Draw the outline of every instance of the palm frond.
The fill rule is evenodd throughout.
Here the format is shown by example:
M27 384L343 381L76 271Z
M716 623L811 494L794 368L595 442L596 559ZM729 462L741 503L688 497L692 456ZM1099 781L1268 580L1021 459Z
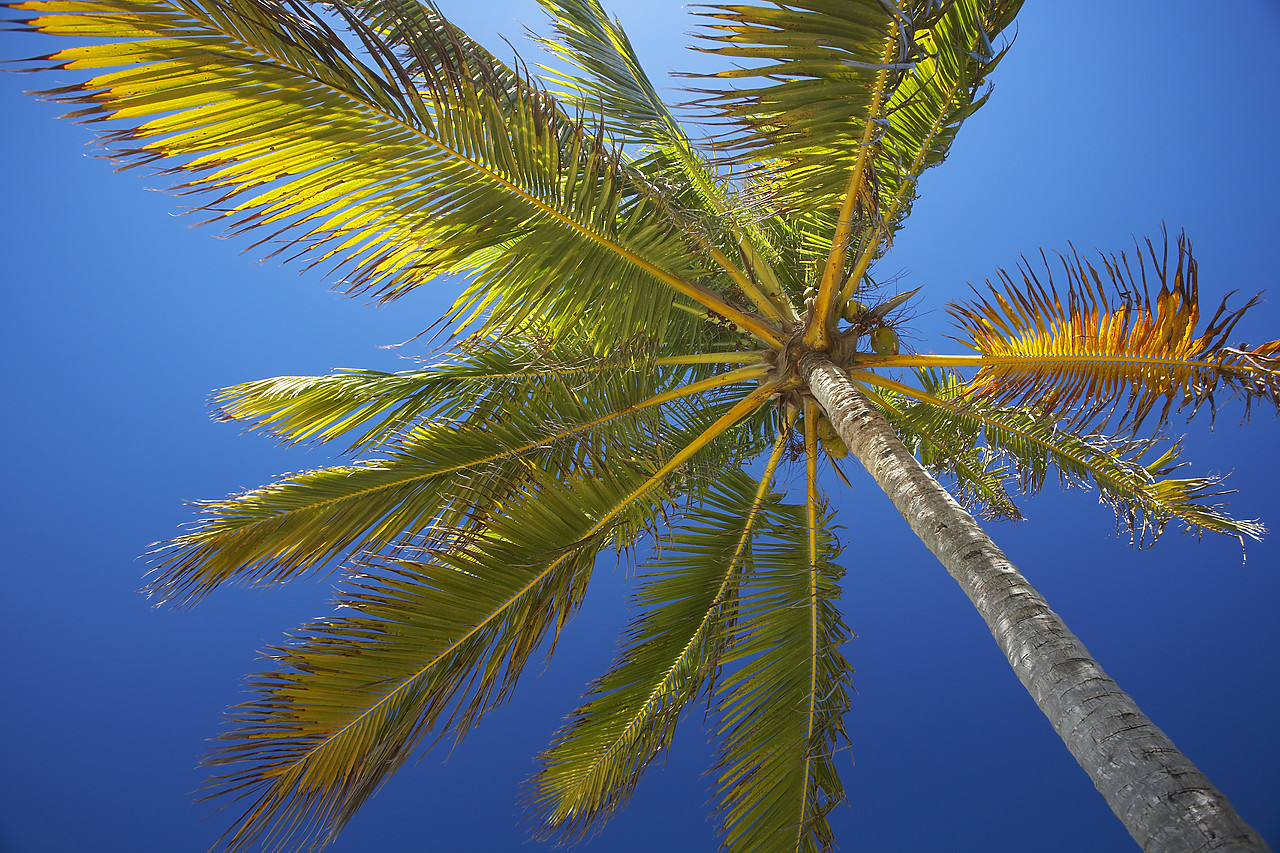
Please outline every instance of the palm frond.
M622 373L591 384L587 393L545 383L538 395L505 402L505 409L475 422L432 423L413 428L379 460L291 475L272 485L202 505L205 513L195 530L165 544L157 553L157 567L149 589L163 600L192 601L232 578L259 584L281 582L361 552L376 552L442 524L447 527L488 514L539 470L564 474L607 466L608 455L617 450L620 461L648 457L664 459L687 430L705 428L708 419L732 406L742 394L716 397L716 390L759 378L763 369L746 368L744 373L735 372L688 385L655 389L652 374ZM703 394L703 406L676 408L680 398ZM662 418L651 411L666 405ZM750 450L745 442L734 450Z
M453 728L459 737L489 709L506 698L528 659L549 634L550 643L581 601L595 557L610 535L611 522L632 504L647 472L622 468L622 477L595 477L558 482L542 476L508 500L480 534L462 535L455 547L437 549L429 559L375 567L346 586L338 603L355 613L311 625L293 645L275 650L280 666L250 683L257 698L233 710L233 726L206 762L233 767L214 780L215 794L251 800L226 843L234 851L265 835L266 843L318 847L332 839L351 815L413 751L425 734Z
M422 560L398 560L352 582L342 603L357 614L316 624L296 645L277 650L282 666L253 682L259 698L236 708L235 729L221 738L228 742L207 761L238 766L214 780L215 794L253 800L229 835L228 846L235 851L265 835L269 842L296 842L295 831L314 848L328 842L382 781L406 759L424 735L442 723L460 737L490 708L507 697L528 658L550 632L550 643L581 601L596 555L608 541L627 547L654 524L672 498L665 483L693 457L761 406L773 389L765 385L707 424L709 411L669 458L612 455L601 469L567 474L530 466L530 476L505 495L500 510L477 523L438 533Z
M707 5L698 12L707 20L702 36L708 44L699 50L750 62L753 66L710 74L703 84L701 104L741 131L725 139L726 150L737 152L737 163L766 163L783 176L776 181L785 206L800 210L837 209L843 197L851 166L884 117L884 107L894 87L919 54L914 39L916 4L902 11L876 0L796 0L782 4Z
M541 758L542 766L530 782L529 801L540 813L541 832L571 839L580 838L628 801L646 767L668 747L682 712L705 689L717 670L735 614L738 586L751 570L752 543L762 527L778 523L768 515L779 498L769 491L773 473L788 442L787 429L783 429L759 483L738 470L723 475L688 513L683 523L660 538L634 600L644 611L625 633L625 648L609 673L591 685L588 702L577 710Z
M1117 428L1138 429L1157 405L1156 428L1167 422L1171 410L1191 407L1192 416L1206 401L1215 414L1220 391L1244 400L1246 417L1253 401L1261 399L1280 409L1280 339L1254 347L1227 343L1236 324L1257 301L1256 297L1238 308L1228 310L1226 298L1201 331L1197 265L1185 236L1178 236L1176 262L1170 262L1168 240L1159 254L1150 241L1135 255L1136 275L1126 255L1102 257L1102 271L1075 255L1059 258L1067 283L1065 304L1056 291L1050 262L1046 259L1044 285L1028 265L1020 266L1021 285L1000 270L1000 288L988 282L988 292L972 303L949 306L962 334L961 342L982 354L973 362L981 367L971 384L972 394L992 404L1028 408L1051 418L1064 418L1072 427L1101 429L1117 417ZM1147 262L1161 288L1153 299L1148 288Z
M1237 537L1261 538L1266 529L1258 521L1233 519L1218 500L1234 491L1222 488L1225 477L1173 477L1167 476L1184 465L1177 461L1182 442L1153 438L1115 438L1097 434L1079 435L1020 409L999 409L983 414L985 438L990 447L1012 461L1024 493L1037 492L1050 471L1056 471L1061 486L1092 485L1098 488L1100 499L1115 511L1118 527L1128 532L1136 547L1151 545L1162 535L1170 521L1179 521L1186 531L1199 535L1206 530Z
M944 159L960 123L982 105L981 84L1003 54L991 44L1015 15L1020 0L964 0L952 3L839 3L816 0L763 6L709 6L711 52L750 60L754 66L715 75L721 79L759 82L758 87L713 89L703 102L746 130L729 144L738 148L738 162L766 166L773 204L807 220L803 230L820 234L821 277L813 310L816 317L834 317L856 289L909 210L920 173ZM821 321L810 328L807 340L811 346L825 346L830 330Z
M845 279L833 308L849 300L860 287L871 262L881 255L910 212L922 172L944 161L962 123L985 103L990 90L983 92L983 84L1007 51L993 45L1015 16L1023 0L961 0L945 4L945 12L915 30L921 55L894 91L885 109L886 119L875 145L873 207L868 205L858 214L862 221L839 245L846 245L857 262L846 272L841 258L835 268ZM855 231L860 234L856 244L849 243Z
M835 607L842 571L831 562L838 550L831 531L831 520L811 487L805 505L777 505L770 516L778 521L753 548L753 573L741 584L733 644L723 663L739 667L725 677L716 694L720 719L717 793L726 849L733 851L814 851L829 849L834 841L825 815L845 797L835 765L835 753L844 737L843 720L852 670L838 649L850 636ZM806 430L807 459L817 460L813 422Z
M936 475L954 482L953 492L960 503L971 511L977 510L987 517L1021 519L1022 515L1003 484L1011 473L995 453L982 446L981 440L983 423L980 419L952 414L951 410L912 402L910 398L890 389L882 389L879 393L864 387L864 392L885 416L903 443L917 455L923 465ZM962 395L965 386L962 378L953 373L940 375L922 374L931 380L926 386L929 394L942 400L952 400Z
M214 199L206 207L237 234L255 229L315 263L331 263L353 292L370 292L388 300L443 273L477 272L478 282L455 307L455 315L481 321L481 331L536 321L552 332L591 323L604 339L621 340L663 328L674 291L770 340L777 335L693 279L707 271L668 218L655 214L654 201L629 182L618 157L588 125L566 122L549 95L490 68L478 70L488 55L460 47L454 30L440 27L414 30L412 72L375 31L348 13L344 19L362 40L371 65L345 46L324 20L299 3L283 6L263 0L210 0L177 6L162 0L92 0L78 5L35 0L12 7L37 14L23 23L30 30L113 40L109 43L66 49L44 58L50 69L126 67L46 95L84 107L71 115L87 121L122 121L125 126L104 136L115 156L134 164L169 163L168 173L188 176L178 191ZM603 303L628 306L626 311L594 312Z
M1138 548L1154 543L1174 519L1197 536L1206 530L1233 536L1259 538L1266 531L1258 521L1233 519L1216 500L1232 492L1222 488L1224 477L1179 478L1166 476L1183 466L1177 460L1180 443L1159 438L1118 438L1097 434L1080 434L1028 410L995 406L984 400L964 397L962 380L952 373L918 372L924 391L864 372L854 374L859 380L895 391L918 403L901 407L909 422L923 425L934 435L951 429L966 434L1008 481L1013 480L1024 494L1036 494L1054 471L1063 487L1097 487L1101 501L1114 509L1118 527L1127 531Z
M437 420L480 420L540 391L543 385L551 384L553 393L588 385L595 373L635 373L653 369L654 356L643 348L623 348L604 356L565 346L544 347L504 341L490 345L465 347L451 354L450 360L426 368L395 373L343 368L325 376L286 376L248 382L220 390L213 395L217 419L239 421L291 443L310 440L322 443L347 435L362 427L365 431L353 437L346 453L356 452L402 438L404 431L428 415Z
M563 89L561 98L584 112L600 114L607 133L621 142L648 145L674 137L683 138L684 133L645 72L626 34L618 23L607 15L598 0L538 0L551 18L557 39L540 39L542 45L574 68L572 72L548 71L548 80Z
M570 72L549 71L549 82L561 89L560 97L583 111L600 114L606 132L621 143L641 146L645 156L636 163L648 183L665 188L653 194L665 198L666 209L734 281L746 297L771 320L797 319L768 259L774 255L767 233L757 226L747 203L719 174L705 154L696 149L642 67L628 37L616 20L610 18L597 0L539 0L551 16L558 39L545 39L541 43L574 69ZM743 256L740 266L716 247L724 241Z

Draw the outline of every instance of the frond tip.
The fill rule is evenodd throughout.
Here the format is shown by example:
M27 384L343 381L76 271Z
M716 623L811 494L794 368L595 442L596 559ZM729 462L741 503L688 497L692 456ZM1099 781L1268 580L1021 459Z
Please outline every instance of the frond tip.
M1167 236L1162 254L1147 240L1145 256L1139 245L1134 271L1127 256L1101 256L1102 271L1073 253L1060 259L1068 283L1065 306L1057 293L1048 259L1044 258L1046 279L1043 285L1029 265L1019 267L1023 282L1018 286L1004 270L997 271L1003 286L988 284L989 292L972 303L948 307L964 336L959 340L981 353L980 369L971 386L974 394L999 405L1024 407L1065 419L1074 427L1100 429L1118 415L1117 427L1137 429L1159 404L1156 428L1167 422L1171 409L1190 407L1193 416L1205 402L1215 414L1220 390L1243 398L1247 414L1254 400L1265 400L1280 410L1280 339L1254 347L1228 345L1228 339L1240 318L1259 301L1256 296L1240 308L1228 309L1227 296L1199 334L1198 268L1185 235L1178 235L1176 263L1170 263ZM1148 260L1161 287L1153 299L1147 284Z

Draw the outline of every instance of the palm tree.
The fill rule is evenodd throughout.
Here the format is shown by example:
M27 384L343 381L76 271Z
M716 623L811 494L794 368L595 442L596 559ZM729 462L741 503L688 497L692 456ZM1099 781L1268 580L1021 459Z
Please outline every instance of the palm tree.
M524 663L576 610L599 552L653 542L622 654L546 753L529 795L547 830L575 838L623 803L693 700L709 696L720 722L720 818L730 849L806 849L830 843L825 814L842 796L832 756L842 738L850 671L838 648L848 633L836 609L837 547L816 472L852 451L978 606L1023 681L1131 832L1149 849L1200 849L1189 837L1262 850L1262 842L1110 681L967 514L919 464L953 479L959 497L994 515L1017 516L1007 485L1034 492L1049 473L1095 485L1140 540L1176 519L1191 529L1255 536L1257 525L1228 519L1212 501L1216 480L1171 478L1177 446L1159 438L1173 401L1196 408L1225 394L1276 402L1275 343L1232 349L1226 338L1245 308L1223 308L1201 329L1195 264L1186 241L1091 264L1074 256L1023 270L953 311L969 355L897 354L902 298L889 296L870 274L911 206L917 176L944 156L957 127L976 107L1017 2L791 4L788 12L747 6L712 13L711 49L766 65L701 82L704 106L730 123L712 151L695 148L642 73L623 35L593 2L550 2L570 71L557 100L451 28L432 7L382 0L317 12L273 3L23 5L43 32L153 41L72 49L49 58L56 67L128 66L56 94L93 119L148 117L109 134L120 157L148 164L171 156L216 217L335 266L354 290L389 300L444 273L468 276L449 319L466 331L442 365L395 375L359 371L249 383L221 392L222 412L290 441L343 439L371 460L299 475L209 506L201 527L164 548L152 589L167 600L193 601L230 578L268 584L342 563L354 571L344 602L352 614L317 623L264 675L212 763L229 766L218 789L250 800L229 845L303 826L327 839L428 734L461 736L512 689ZM803 459L804 489L793 505L774 492L779 467ZM331 26L349 28L363 50L345 46ZM763 455L759 478L741 467Z

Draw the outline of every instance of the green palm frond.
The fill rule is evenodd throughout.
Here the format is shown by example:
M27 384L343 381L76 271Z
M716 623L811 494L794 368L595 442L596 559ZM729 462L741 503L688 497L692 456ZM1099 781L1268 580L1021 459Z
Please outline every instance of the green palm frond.
M543 39L542 44L571 66L572 72L549 71L550 82L563 90L560 96L585 112L599 114L607 133L620 142L641 146L643 157L634 164L659 196L665 196L665 208L733 280L747 298L772 321L793 320L797 317L769 259L777 257L767 232L757 225L751 205L719 174L704 152L696 149L642 67L627 36L616 20L610 18L597 0L539 0L551 16L558 39Z
M954 482L953 492L960 503L989 517L1021 519L1021 514L1003 484L1011 471L980 443L983 421L963 414L955 415L948 409L919 404L893 390L883 388L878 393L868 388L864 391L890 422L899 437L930 471ZM962 378L952 372L938 376L922 373L922 381L930 394L942 400L953 400L962 394L965 386Z
M235 709L234 730L220 738L228 742L206 760L235 767L215 780L213 794L253 799L226 842L237 850L259 838L286 840L299 827L311 847L327 844L378 785L406 759L424 735L442 723L460 737L512 689L524 664L550 632L550 644L581 601L596 555L608 543L627 548L665 514L672 499L666 479L759 407L773 389L765 385L717 417L705 407L670 458L613 455L599 470L568 473L529 466L529 477L504 494L500 509L475 523L436 532L422 549L427 559L395 561L352 581L342 603L358 614L315 624L295 646L279 649L280 669L262 675L252 684L259 698Z
M960 341L982 354L972 361L981 368L970 385L974 396L996 405L1025 407L1053 418L1065 418L1072 427L1100 429L1117 416L1117 428L1137 429L1158 405L1155 427L1165 424L1172 409L1190 406L1193 415L1206 401L1215 412L1219 391L1244 400L1246 410L1257 399L1280 407L1280 339L1254 347L1229 345L1228 339L1240 318L1257 303L1256 297L1237 309L1228 309L1225 299L1201 330L1197 266L1184 235L1178 238L1176 263L1170 261L1167 242L1159 255L1150 241L1135 256L1136 275L1125 255L1102 258L1102 270L1076 256L1060 258L1067 285L1065 304L1058 294L1047 258L1043 285L1029 266L1020 267L1021 286L1000 270L1001 287L988 284L989 292L972 303L949 307L963 336ZM1147 284L1148 261L1161 288L1153 299Z
M702 82L703 105L742 130L728 141L739 162L770 162L780 174L775 186L786 194L785 204L798 210L837 209L844 195L851 166L886 115L884 109L891 94L919 53L915 37L917 3L902 11L876 0L800 0L783 4L708 5L699 12L708 22L702 35L708 44L700 50L751 62L754 66L719 72Z
M910 212L921 173L945 159L962 123L984 104L990 91L982 92L985 79L994 70L1008 48L998 49L992 44L1011 23L1022 0L959 0L945 4L945 12L915 31L921 55L894 90L885 110L888 118L875 142L874 186L869 195L876 202L859 213L865 223L852 256L859 261L844 275L846 280L835 305L848 301L860 286L871 261L878 258Z
M844 738L843 715L847 708L852 670L839 648L850 636L835 607L842 570L831 562L838 550L831 529L831 517L814 501L815 430L810 426L805 428L811 499L802 505L780 504L770 509L770 518L776 522L752 548L752 574L741 583L732 646L723 661L728 672L717 690L720 753L717 761L719 810L728 851L816 851L830 848L834 841L825 815L845 797L835 765L835 753Z
M708 685L718 668L736 612L737 589L752 569L752 543L762 530L779 523L769 515L779 499L768 488L789 436L783 430L759 483L738 470L723 475L687 514L682 524L661 537L634 599L642 614L625 633L625 648L609 673L590 687L588 702L577 710L542 757L542 766L530 783L529 802L540 811L542 832L577 839L626 803L645 769L669 745L682 712Z
M540 39L542 45L573 68L574 72L549 71L548 79L564 90L561 97L583 112L599 114L607 132L621 142L651 145L673 138L684 139L684 130L672 115L643 68L626 34L615 20L611 19L597 0L538 0L551 17L557 39Z
M452 727L459 736L509 693L527 660L549 634L550 642L581 601L595 558L610 536L614 520L634 503L648 472L623 468L623 475L558 481L540 476L509 499L481 533L461 531L454 548L438 548L429 559L374 568L348 584L339 602L356 614L311 625L295 644L277 650L279 669L258 676L250 685L258 697L233 710L233 727L207 761L232 767L215 780L215 793L249 799L249 806L230 836L229 849L241 849L262 835L288 834L298 823L318 837L293 840L318 846L329 841L375 788L411 754L424 735Z
M552 391L588 386L596 374L606 372L640 375L644 370L659 371L646 348L625 348L603 356L568 347L536 347L506 343L467 347L454 352L451 361L416 370L393 373L345 368L324 376L287 376L247 382L214 393L218 419L239 421L290 443L305 441L327 442L363 428L344 452L353 453L401 438L405 430L428 415L437 420L479 420L538 393L548 384ZM667 386L665 376L655 387Z
M205 515L195 530L162 546L150 591L164 600L192 601L233 577L253 583L277 583L362 552L376 552L442 524L450 526L484 515L502 504L507 493L527 482L535 469L561 473L597 468L617 448L620 459L663 458L688 441L683 432L705 428L707 420L735 404L741 393L718 398L716 390L759 378L763 370L749 368L688 385L655 389L652 374L620 373L591 384L585 393L565 384L543 383L539 395L512 400L495 416L473 422L429 423L413 428L378 460L297 474L228 499L203 504ZM678 407L681 396L703 395L703 405ZM740 438L733 452L750 452L754 445ZM661 416L652 410L665 406Z
M772 205L804 220L800 233L816 233L818 241L796 241L798 266L822 265L814 316L832 318L852 295L911 207L920 173L944 159L960 124L984 102L979 89L1002 55L992 44L1016 14L1020 0L964 0L948 4L813 1L762 6L710 6L712 52L752 61L752 67L719 73L718 78L756 82L758 87L712 89L704 103L746 130L735 141L739 164L764 164L770 174L764 186ZM812 347L825 344L829 331L823 322L811 328L807 340Z
M318 263L331 263L352 290L392 298L443 273L476 272L478 284L462 296L454 315L481 321L481 331L534 322L552 335L590 322L606 338L625 341L640 331L661 332L675 291L767 338L774 334L693 279L707 272L673 224L628 179L618 157L589 126L566 123L550 96L531 87L513 87L503 75L475 72L482 54L459 49L449 30L417 30L412 75L374 31L347 15L378 70L347 49L323 19L297 4L285 9L264 0L215 0L178 6L159 0L138 3L97 0L71 6L38 0L14 7L37 15L24 23L32 31L111 39L111 43L66 49L45 58L51 69L126 67L47 94L63 102L86 105L72 115L88 121L120 120L126 125L105 135L116 157L138 164L168 163L170 172L187 176L178 191L214 199L207 206L236 233L255 230ZM599 304L626 305L626 311L595 312Z
M1258 521L1233 519L1216 500L1232 492L1222 488L1224 477L1179 478L1167 476L1183 466L1177 460L1181 442L1157 438L1118 438L1100 434L1080 434L1030 410L996 406L985 400L967 398L962 391L967 386L955 373L918 372L923 391L884 378L858 373L857 378L895 391L918 403L901 407L905 420L936 435L951 429L966 435L1006 480L1013 480L1024 494L1036 494L1053 472L1063 487L1097 487L1101 500L1115 511L1117 523L1139 548L1156 542L1171 521L1177 521L1196 536L1207 530L1232 536L1258 538L1266 531ZM969 483L957 477L962 489ZM983 494L970 492L981 501Z

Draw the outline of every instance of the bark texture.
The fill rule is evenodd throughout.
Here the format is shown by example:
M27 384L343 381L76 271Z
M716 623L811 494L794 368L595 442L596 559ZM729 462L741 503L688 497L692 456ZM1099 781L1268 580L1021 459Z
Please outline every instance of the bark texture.
M1113 810L1145 852L1198 853L1205 851L1269 851L1267 844L1235 811L1229 802L1103 670L1053 610L967 512L925 470L845 373L821 353L809 353L799 362L800 373L840 436L885 492L919 538L934 553L972 601L1024 686Z

